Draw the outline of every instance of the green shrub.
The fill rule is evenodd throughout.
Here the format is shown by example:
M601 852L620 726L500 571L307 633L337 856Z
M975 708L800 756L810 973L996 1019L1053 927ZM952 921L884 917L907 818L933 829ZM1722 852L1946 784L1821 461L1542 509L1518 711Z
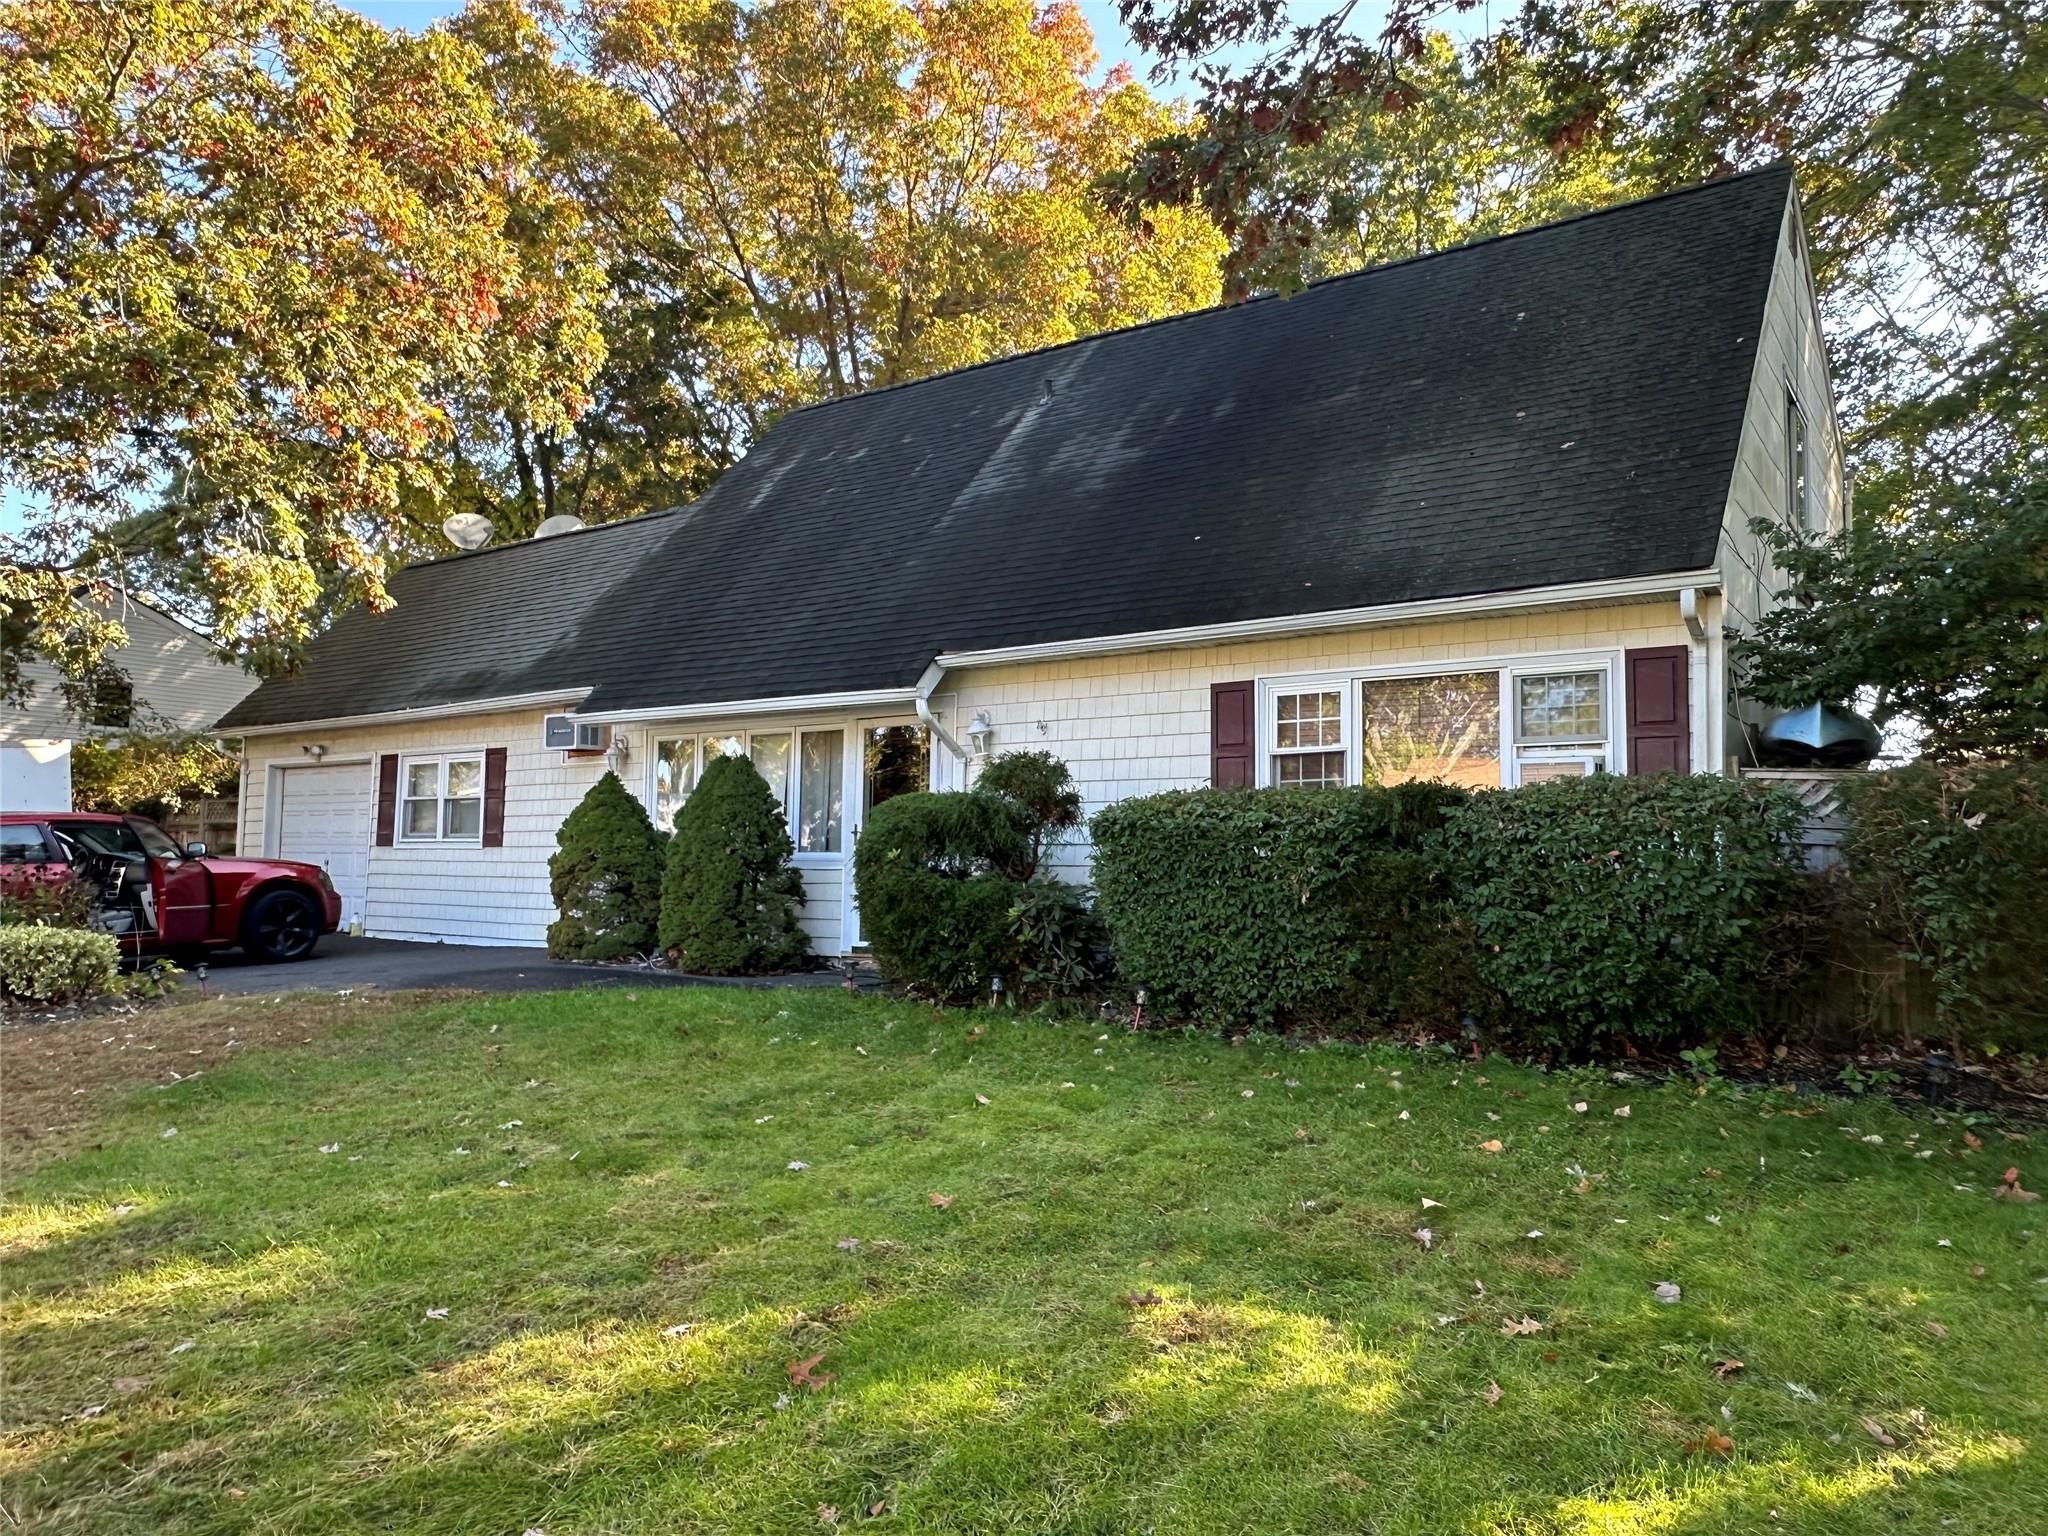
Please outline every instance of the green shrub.
M1931 991L1933 1025L1957 1047L2048 1053L2048 763L1947 765L1923 764L1844 780L1848 825L1842 846L1845 907L1867 935L1910 971L1890 984L1893 992Z
M855 850L854 869L863 932L884 972L896 979L917 984L946 999L968 999L985 991L992 976L1016 977L1020 952L1010 913L1024 896L1024 883L1003 872L1024 866L1030 843L1012 807L991 793L910 793L889 799L871 813Z
M974 785L975 792L994 796L1010 808L1026 841L1027 853L1021 862L1002 871L1022 881L1034 877L1046 850L1082 823L1082 801L1066 764L1048 751L1010 752L993 759L982 769Z
M800 874L789 864L793 849L781 801L745 756L723 756L713 759L675 818L660 895L658 941L684 971L713 975L759 974L793 969L807 960L810 940L796 919L804 897Z
M1009 912L1010 931L1018 950L1018 990L1020 994L1066 995L1076 993L1103 979L1111 968L1107 934L1092 905L1091 892L1085 887L1056 880L1035 878L1023 883Z
M557 831L558 850L549 861L551 892L559 915L546 932L550 955L571 960L614 961L651 953L655 947L662 874L659 840L644 808L613 773L607 772L595 783Z
M56 1004L91 1001L112 991L117 982L119 955L117 940L108 934L74 928L11 924L0 927L0 996L17 1003Z
M1385 788L1185 791L1127 800L1098 813L1093 822L1097 900L1123 976L1167 1008L1215 1022L1326 1025L1382 1018L1445 1023L1484 1004L1465 950L1447 929L1440 890L1421 849L1424 838L1465 792L1438 784L1417 783Z
M1718 777L1600 775L1478 795L1450 811L1432 852L1479 947L1481 965L1530 1041L1582 1051L1616 1036L1641 1041L1695 1038L1754 1024L1760 987L1772 969L1774 934L1800 893L1799 806L1789 796Z

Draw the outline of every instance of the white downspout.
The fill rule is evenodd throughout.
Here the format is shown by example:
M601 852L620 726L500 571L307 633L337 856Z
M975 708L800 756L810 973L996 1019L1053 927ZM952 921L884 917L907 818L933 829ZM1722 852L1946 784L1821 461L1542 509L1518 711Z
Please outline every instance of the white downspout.
M964 765L967 760L967 753L937 719L930 705L931 698L946 674L946 670L935 658L927 667L917 683L915 695L915 711L918 718L949 751Z

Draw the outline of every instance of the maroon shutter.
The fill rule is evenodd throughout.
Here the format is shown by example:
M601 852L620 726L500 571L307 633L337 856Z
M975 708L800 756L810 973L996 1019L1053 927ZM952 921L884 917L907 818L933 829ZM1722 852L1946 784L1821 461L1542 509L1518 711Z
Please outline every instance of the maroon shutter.
M1692 764L1689 710L1689 646L1636 648L1626 651L1626 702L1628 770L1633 775L1668 771L1690 773Z
M1254 683L1245 681L1212 684L1212 785L1216 787L1245 787L1253 784L1253 707Z
M504 841L505 786L507 748L496 747L485 750L484 784L481 829L481 845L485 847L500 847Z
M393 847L397 808L399 759L397 755L387 754L379 757L375 817L375 845L381 847Z

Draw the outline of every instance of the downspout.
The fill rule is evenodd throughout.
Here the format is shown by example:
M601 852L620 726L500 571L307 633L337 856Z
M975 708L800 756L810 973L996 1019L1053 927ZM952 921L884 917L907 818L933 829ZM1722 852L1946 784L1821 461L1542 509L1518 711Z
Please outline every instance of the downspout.
M947 673L944 668L935 658L923 672L916 686L915 699L916 716L951 753L965 765L968 754L937 719L930 706L931 697Z

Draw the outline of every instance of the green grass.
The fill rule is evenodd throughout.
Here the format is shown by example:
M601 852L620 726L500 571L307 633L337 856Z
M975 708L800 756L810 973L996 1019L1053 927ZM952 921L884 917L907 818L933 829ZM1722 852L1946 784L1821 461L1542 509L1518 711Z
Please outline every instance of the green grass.
M900 1532L2014 1532L2048 1530L2048 1259L2031 1244L2042 1210L1989 1197L2032 1144L1867 1102L1656 1087L1395 1051L1108 1032L1086 1023L952 1014L831 994L670 990L463 1000L361 1014L324 1045L266 1047L186 1084L120 1091L71 1144L14 1168L5 1216L6 1514L27 1530L118 1532L817 1532L831 1523ZM788 1363L823 1352L821 1391L792 1385ZM10 1082L50 1058L16 1048Z

